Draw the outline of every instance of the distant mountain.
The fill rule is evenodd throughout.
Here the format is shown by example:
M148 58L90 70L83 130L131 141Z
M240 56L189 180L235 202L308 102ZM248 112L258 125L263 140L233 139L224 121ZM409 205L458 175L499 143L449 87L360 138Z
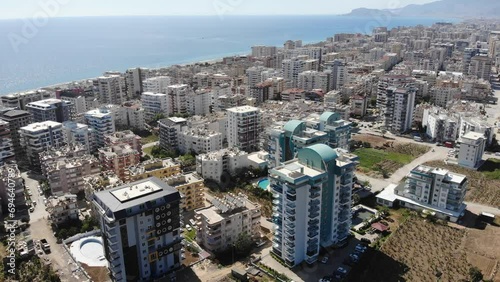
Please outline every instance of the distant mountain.
M383 10L360 8L362 9L355 9L346 16L374 17L381 14L408 17L437 17L460 18L500 18L500 1L494 0L442 0L426 4L418 5L412 4L397 10Z

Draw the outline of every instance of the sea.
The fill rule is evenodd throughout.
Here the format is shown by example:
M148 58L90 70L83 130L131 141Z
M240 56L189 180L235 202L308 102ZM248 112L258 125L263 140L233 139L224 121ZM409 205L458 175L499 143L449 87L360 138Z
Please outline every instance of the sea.
M315 16L222 16L148 16L120 17L97 17L0 20L0 95L39 88L60 83L97 77L106 71L124 71L129 68L137 67L158 68L176 64L183 64L218 59L227 56L249 54L253 45L269 45L282 46L286 40L303 40L303 44L318 42L339 33L370 33L374 27L381 26L393 27L422 25L429 26L437 22L458 22L458 19L382 17Z

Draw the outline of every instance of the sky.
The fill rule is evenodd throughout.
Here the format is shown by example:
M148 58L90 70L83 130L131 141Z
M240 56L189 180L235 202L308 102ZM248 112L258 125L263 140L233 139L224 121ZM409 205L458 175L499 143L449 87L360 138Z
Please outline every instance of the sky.
M41 18L45 16L56 17L106 16L143 15L264 15L271 15L338 14L348 13L353 9L362 7L384 9L400 8L409 4L422 4L432 2L436 0L312 0L139 0L18 0L0 0L0 19L33 18Z

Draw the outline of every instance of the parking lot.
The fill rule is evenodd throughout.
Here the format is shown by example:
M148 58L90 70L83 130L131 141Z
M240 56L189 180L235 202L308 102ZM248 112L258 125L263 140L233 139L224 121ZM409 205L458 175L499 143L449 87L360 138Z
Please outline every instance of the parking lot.
M348 244L342 248L335 249L331 248L327 249L325 253L320 256L318 262L311 266L304 263L303 265L297 267L294 271L303 281L341 281L341 277L347 275L353 265L356 264L349 256L356 253L359 254L358 260L363 256L356 251L356 246L359 244L367 245L355 238L351 238L348 242ZM339 267L342 267L347 273L336 278L334 274ZM328 257L326 263L322 263L321 261L325 256ZM352 264L348 266L346 263ZM366 252L370 250L367 248Z

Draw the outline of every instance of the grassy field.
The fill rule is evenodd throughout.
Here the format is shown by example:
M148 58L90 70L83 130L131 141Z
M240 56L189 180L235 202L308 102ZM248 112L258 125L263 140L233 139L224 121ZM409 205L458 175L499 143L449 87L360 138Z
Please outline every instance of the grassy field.
M480 167L478 171L479 171L489 179L493 179L497 180L500 179L500 160L496 159L490 158Z
M351 273L347 281L460 281L468 278L468 272L471 265L467 262L466 253L463 242L466 235L465 231L438 224L428 222L417 216L412 216L388 238L378 251L374 251L361 261ZM441 279L436 278L440 274Z
M141 142L142 144L146 144L154 142L159 141L159 137L157 135L151 134L151 135L144 137L142 137Z
M143 151L144 153L150 156L152 156L152 155L151 153L154 147L146 147L148 148L144 148Z
M411 162L414 158L410 155L403 154L399 153L391 152L384 151L371 148L362 148L355 151L355 154L360 157L360 166L363 167L374 170L379 163L385 160L390 160L402 164L407 164Z
M367 134L360 134L353 137L353 140L370 144L371 148L362 148L356 149L353 153L360 157L360 162L359 171L369 176L378 178L382 177L386 178L390 176L393 172L429 151L430 147L412 143L406 143Z
M468 169L455 165L446 164L442 161L435 161L427 163L425 165L447 169L453 172L466 175L469 181L468 189L465 200L495 207L500 207L500 171L496 167L500 164L498 161L489 159L478 171Z

